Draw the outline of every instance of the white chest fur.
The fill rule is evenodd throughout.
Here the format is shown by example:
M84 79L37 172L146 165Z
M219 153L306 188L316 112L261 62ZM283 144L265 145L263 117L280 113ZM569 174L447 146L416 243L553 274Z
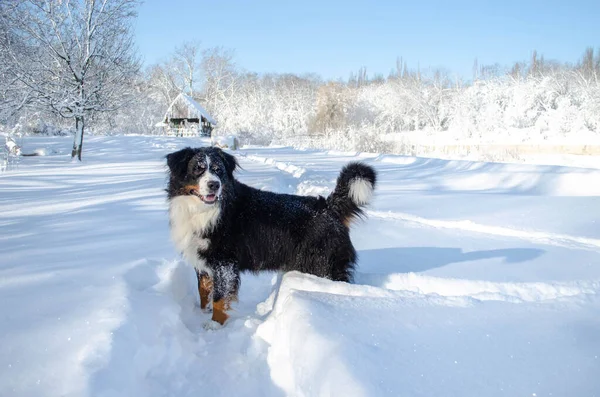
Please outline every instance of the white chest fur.
M198 251L205 251L210 245L210 240L201 237L202 233L211 229L217 224L220 212L219 205L207 205L197 198L192 196L180 196L171 199L169 210L171 238L176 248L183 256L186 261L200 271L212 272L206 266L205 260L198 257Z

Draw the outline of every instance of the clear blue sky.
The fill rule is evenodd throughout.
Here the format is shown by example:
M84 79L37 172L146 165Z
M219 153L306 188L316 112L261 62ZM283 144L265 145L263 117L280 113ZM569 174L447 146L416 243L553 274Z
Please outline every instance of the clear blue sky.
M470 79L475 58L482 64L510 65L516 60L527 60L534 48L548 59L576 62L587 46L600 47L600 1L545 0L459 1L349 1L303 0L244 1L146 0L140 8L136 28L137 44L146 65L151 64L167 58L175 46L187 40L199 40L203 47L221 46L235 50L236 62L245 69L261 73L267 72L316 73L325 78L345 78L365 65L369 74L380 73L386 76L393 67L397 56L403 56L411 69L420 65L421 69L441 67Z

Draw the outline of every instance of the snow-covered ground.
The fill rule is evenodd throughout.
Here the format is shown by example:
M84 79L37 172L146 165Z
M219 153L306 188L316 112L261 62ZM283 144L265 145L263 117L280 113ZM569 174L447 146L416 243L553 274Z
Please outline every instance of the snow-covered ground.
M0 177L0 396L384 396L599 396L600 384L600 170L442 160L385 155L251 147L236 151L242 166L238 178L257 187L286 193L328 194L342 165L358 158L376 167L379 173L378 193L365 221L355 224L352 235L360 257L355 284L337 283L297 273L243 276L239 304L223 329L211 331L202 328L209 315L198 310L194 271L179 259L169 239L166 207L164 154L187 145L203 145L206 140L156 137L89 137L84 142L84 163L75 165L69 161L71 138L26 138L23 143L24 153L43 148L46 156L24 158Z

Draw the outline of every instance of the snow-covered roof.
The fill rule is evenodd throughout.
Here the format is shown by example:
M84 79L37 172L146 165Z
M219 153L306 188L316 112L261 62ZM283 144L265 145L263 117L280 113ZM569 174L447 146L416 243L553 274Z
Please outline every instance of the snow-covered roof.
M217 123L202 106L191 97L181 92L174 100L169 107L165 115L164 120L166 121L171 118L199 118L203 117L212 124L216 125ZM175 117L172 115L176 112L181 112L184 111L184 115L178 114L176 115L180 117ZM185 111L181 107L182 105L185 106Z

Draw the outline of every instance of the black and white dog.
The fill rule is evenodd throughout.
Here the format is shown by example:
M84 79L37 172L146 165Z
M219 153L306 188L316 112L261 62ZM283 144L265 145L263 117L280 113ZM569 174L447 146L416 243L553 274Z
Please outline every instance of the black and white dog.
M227 320L230 303L237 299L240 271L257 271L265 270L288 271L295 270L339 281L351 281L357 254L348 235L351 221L363 213L362 208L371 201L376 181L376 174L373 168L357 162L346 165L338 177L335 189L328 198L301 196L262 191L237 181L233 174L238 164L232 155L215 147L188 148L166 155L169 169L168 195L171 237L176 247L187 261L196 268L202 310L206 309L212 296L212 320L222 324Z

